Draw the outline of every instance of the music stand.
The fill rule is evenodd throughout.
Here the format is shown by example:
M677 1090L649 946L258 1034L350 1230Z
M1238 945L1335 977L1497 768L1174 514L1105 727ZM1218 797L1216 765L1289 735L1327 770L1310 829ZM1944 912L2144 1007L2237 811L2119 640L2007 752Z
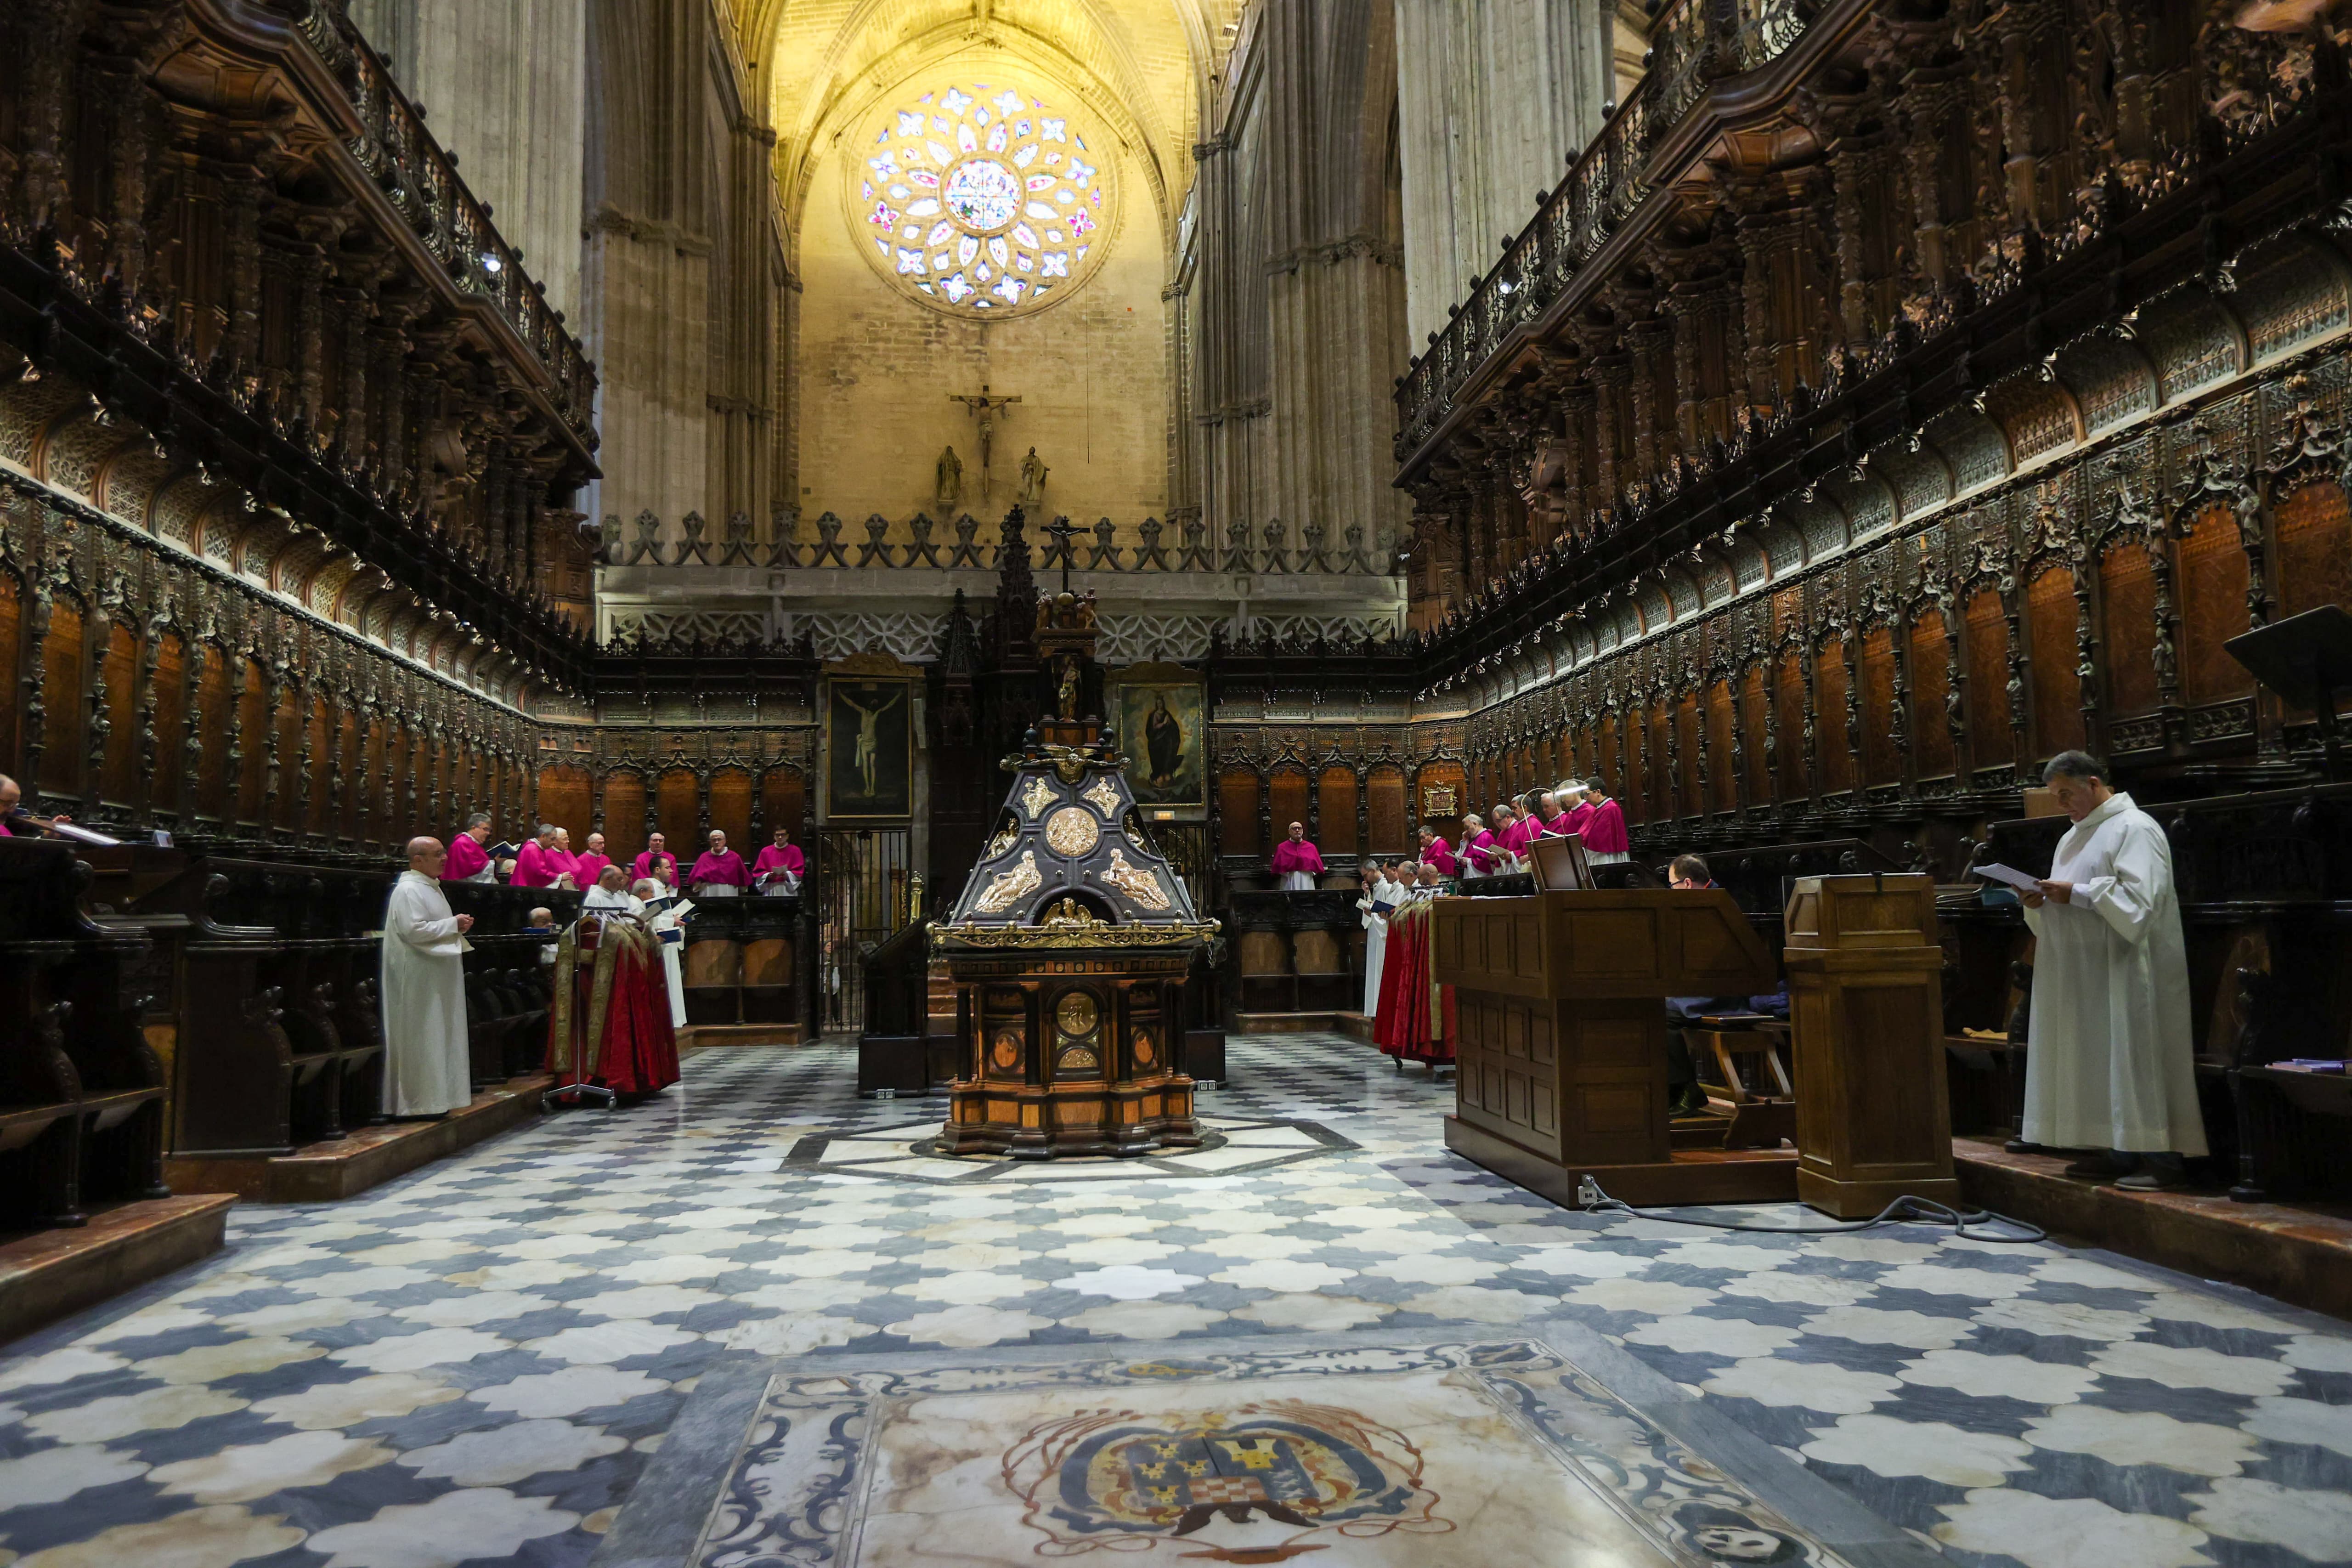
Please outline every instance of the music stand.
M1537 891L1590 889L1594 884L1580 835L1572 833L1563 836L1547 835L1529 843L1528 862Z
M2338 605L2326 605L2231 638L2223 647L2250 673L2293 705L2314 712L2321 743L2323 769L2330 777L2339 773L2335 693L2352 685L2352 614Z

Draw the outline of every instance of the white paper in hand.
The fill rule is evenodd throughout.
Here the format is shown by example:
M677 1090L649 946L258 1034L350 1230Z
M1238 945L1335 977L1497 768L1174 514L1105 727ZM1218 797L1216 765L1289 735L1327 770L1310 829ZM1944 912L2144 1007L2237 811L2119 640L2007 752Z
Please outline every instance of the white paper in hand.
M1974 875L2002 883L2021 890L2030 891L2038 889L2042 879L2000 863L1989 863L1971 868Z

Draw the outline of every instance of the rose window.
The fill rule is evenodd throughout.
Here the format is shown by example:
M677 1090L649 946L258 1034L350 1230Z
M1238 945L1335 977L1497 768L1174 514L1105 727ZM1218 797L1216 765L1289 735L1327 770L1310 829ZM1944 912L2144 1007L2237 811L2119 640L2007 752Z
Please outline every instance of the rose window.
M853 216L865 238L867 258L892 283L950 314L986 319L1024 313L1065 297L1098 265L1114 226L1114 197L1100 137L1074 116L1026 90L1004 86L959 82L880 113L865 142L865 158L850 173Z

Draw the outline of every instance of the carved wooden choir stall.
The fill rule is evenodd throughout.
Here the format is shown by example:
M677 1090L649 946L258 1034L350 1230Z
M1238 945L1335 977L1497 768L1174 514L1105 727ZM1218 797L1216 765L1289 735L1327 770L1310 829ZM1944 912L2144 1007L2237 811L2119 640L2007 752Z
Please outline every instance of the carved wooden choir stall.
M1033 730L1022 752L1004 763L1015 775L997 831L946 920L930 928L955 985L963 1076L953 1085L941 1145L946 1152L1005 1153L1019 1157L1146 1153L1157 1146L1198 1143L1192 1086L1181 1056L1189 1016L1184 984L1195 955L1218 927L1196 916L1187 888L1144 836L1120 759L1092 721L1050 726L1070 743L1045 743Z

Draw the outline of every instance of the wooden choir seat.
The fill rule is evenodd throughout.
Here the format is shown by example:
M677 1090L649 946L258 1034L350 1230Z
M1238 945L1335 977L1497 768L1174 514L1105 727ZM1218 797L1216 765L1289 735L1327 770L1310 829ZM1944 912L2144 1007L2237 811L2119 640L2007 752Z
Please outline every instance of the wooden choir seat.
M90 919L79 905L90 874L64 843L0 840L0 1232L86 1223L89 1204L169 1195L162 1181L163 1072L142 1028L142 998L132 977L144 969L150 939L136 924Z

